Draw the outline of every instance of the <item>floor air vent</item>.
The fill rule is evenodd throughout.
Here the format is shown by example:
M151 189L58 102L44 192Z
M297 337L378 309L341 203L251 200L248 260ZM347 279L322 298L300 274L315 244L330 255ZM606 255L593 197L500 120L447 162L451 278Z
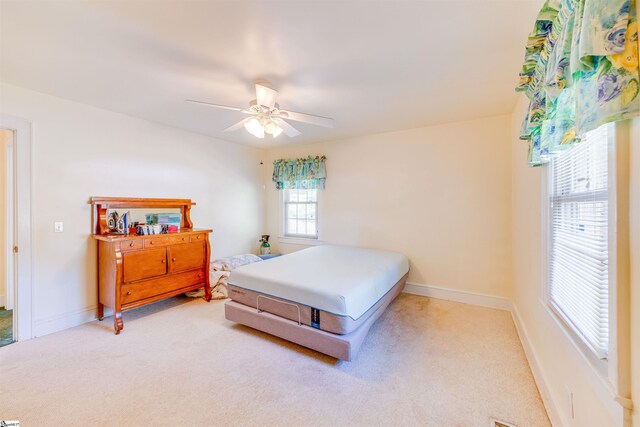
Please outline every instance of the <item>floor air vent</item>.
M518 427L514 424L510 423L504 421L498 420L494 418L491 418L491 420L490 427Z

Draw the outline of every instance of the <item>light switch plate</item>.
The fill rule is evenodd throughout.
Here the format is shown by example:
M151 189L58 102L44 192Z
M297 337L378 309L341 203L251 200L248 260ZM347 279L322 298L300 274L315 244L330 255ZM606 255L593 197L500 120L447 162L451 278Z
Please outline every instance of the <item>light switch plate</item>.
M54 222L54 232L58 233L62 233L63 231L63 222Z

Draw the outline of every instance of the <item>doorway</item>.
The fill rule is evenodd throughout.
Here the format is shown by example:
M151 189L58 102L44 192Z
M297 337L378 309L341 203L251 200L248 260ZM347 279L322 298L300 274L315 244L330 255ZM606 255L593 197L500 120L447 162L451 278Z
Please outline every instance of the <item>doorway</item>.
M32 131L32 123L27 120L0 113L0 182L0 261L0 294L2 294L3 319L0 319L0 326L10 321L11 336L4 336L4 344L33 338L32 277L31 191Z
M14 169L14 155L15 131L6 129L0 129L0 165L2 165L0 176L0 277L1 284L0 289L0 347L8 345L14 342L16 321L15 320L15 259L13 250L14 246Z

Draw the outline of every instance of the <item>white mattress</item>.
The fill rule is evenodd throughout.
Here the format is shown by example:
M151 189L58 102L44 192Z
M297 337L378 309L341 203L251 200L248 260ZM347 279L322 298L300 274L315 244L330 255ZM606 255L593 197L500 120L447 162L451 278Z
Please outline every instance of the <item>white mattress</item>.
M232 271L228 282L236 286L303 304L338 315L348 316L355 320L362 315L391 289L409 270L408 260L404 255L392 252L342 246L321 245L264 261L240 267Z

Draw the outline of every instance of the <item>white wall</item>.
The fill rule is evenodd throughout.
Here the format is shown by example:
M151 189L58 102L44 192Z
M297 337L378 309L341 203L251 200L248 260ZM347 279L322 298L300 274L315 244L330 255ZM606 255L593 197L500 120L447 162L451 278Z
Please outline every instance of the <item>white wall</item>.
M411 263L410 281L419 283L496 296L509 296L511 292L511 181L509 115L489 118L309 145L280 147L269 150L266 165L267 232L273 236L273 249L288 252L304 246L279 244L277 237L279 230L279 197L270 179L273 159L327 155L327 182L319 207L319 239L329 243L395 250L408 256Z
M521 122L528 104L524 95L520 100L512 116L512 129L513 149L512 153L513 173L512 213L513 217L513 269L514 305L526 333L525 337L531 345L530 362L534 370L539 369L538 380L542 379L546 387L541 390L549 405L551 419L567 426L605 426L622 425L622 407L614 401L613 388L591 366L582 353L569 338L542 302L543 288L546 281L543 265L543 227L542 220L543 174L547 173L547 167L530 168L526 164L527 144L517 139ZM574 392L574 418L571 417L568 401L568 392Z
M255 250L263 222L262 177L260 166L261 150L226 142L12 86L1 84L1 113L33 121L33 179L32 210L33 214L34 316L35 335L39 335L91 319L96 302L96 243L91 238L91 210L88 201L91 196L124 196L192 198L197 204L191 212L195 227L215 229L211 237L213 258ZM64 221L64 233L53 233L53 221Z

